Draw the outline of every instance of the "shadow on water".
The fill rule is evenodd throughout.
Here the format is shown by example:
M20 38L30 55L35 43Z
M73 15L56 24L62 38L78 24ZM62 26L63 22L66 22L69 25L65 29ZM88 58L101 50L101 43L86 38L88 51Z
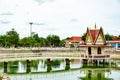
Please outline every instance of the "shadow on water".
M18 65L19 67L18 61L13 61L15 62L8 62L7 72L10 73L17 73L18 71Z
M85 70L85 76L83 77L79 77L78 76L79 80L115 80L112 78L106 77L105 73L107 72L109 74L112 72L108 69L109 70L101 69L102 70L96 69L98 70L94 69L87 69L89 70Z
M60 60L53 60L47 59L49 60L36 60L28 61L29 65L27 65L27 61L22 61L8 62L8 67L6 68L8 68L6 72L7 72L9 76L10 74L11 79L14 80L40 80L38 79L45 80L62 80L63 77L65 78L63 80L120 80L119 76L117 79L116 79L112 76L112 77L108 75L112 75L114 74L114 73L118 75L120 75L119 70L120 72L120 67L118 67L114 66L114 63L112 68L111 66L110 68L109 64L99 64L99 66L95 65L87 64L81 64L80 60L72 60L68 59ZM0 69L2 69L4 65L2 62L0 65ZM16 79L19 77L21 79ZM114 71L112 70L114 67ZM25 78L27 79L24 79Z

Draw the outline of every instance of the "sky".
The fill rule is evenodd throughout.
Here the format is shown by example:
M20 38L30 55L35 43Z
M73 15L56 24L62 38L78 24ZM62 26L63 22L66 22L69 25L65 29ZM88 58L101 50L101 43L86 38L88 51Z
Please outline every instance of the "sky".
M5 32L12 30L13 27L19 34L21 38L30 36L30 22L33 22L32 28L32 32L39 33L37 34L41 37L45 37L49 35L50 34L54 34L60 36L60 38L64 38L74 36L82 36L82 34L86 32L87 27L92 28L94 28L94 24L96 23L97 27L98 28L102 27L104 31L105 35L107 33L118 36L120 33L120 0L0 0L0 35L3 35L7 33Z

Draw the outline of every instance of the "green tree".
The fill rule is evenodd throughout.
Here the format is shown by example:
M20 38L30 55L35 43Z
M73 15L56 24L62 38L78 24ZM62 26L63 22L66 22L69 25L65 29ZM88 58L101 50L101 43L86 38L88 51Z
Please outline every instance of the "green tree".
M82 40L85 41L86 37L87 34L85 32L82 36Z
M118 37L120 40L120 35Z
M7 32L6 35L8 41L7 41L10 45L11 46L15 47L16 46L17 46L19 39L19 35L14 29L14 27L12 30Z
M25 37L23 38L19 41L19 45L23 47L31 47L36 46L34 45L38 42L34 41L36 40L31 37Z
M67 39L62 39L60 42L60 46L63 47L65 47L65 40Z
M46 47L47 46L47 42L45 38L41 37L40 40L40 46L42 47Z
M112 35L111 35L107 33L108 34L105 34L106 41L107 40L113 40L113 39Z
M0 46L3 47L7 47L7 39L6 35L0 35Z
M48 35L46 39L47 41L48 46L56 47L59 46L60 42L60 40L59 36L55 35Z
M40 38L39 38L38 34L34 34L33 37L34 40L35 38L35 41L40 42Z

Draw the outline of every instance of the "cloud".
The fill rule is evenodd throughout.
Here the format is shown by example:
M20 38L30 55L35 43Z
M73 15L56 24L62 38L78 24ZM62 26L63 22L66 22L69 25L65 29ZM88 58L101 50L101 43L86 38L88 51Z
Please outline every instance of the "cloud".
M0 21L1 24L10 24L12 22L8 21Z
M69 21L73 22L77 22L79 20L77 18L73 18Z
M37 5L41 5L47 2L54 2L56 0L33 0L39 4Z
M13 15L15 14L8 12L4 12L6 13L0 13L0 15Z

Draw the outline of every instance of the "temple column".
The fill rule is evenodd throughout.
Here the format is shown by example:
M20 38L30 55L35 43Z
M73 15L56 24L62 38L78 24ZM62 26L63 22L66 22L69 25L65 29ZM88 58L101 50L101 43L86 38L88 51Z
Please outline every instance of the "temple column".
M118 47L118 43L116 43L116 50Z
M7 73L7 63L8 65L7 61L4 61L4 73Z
M70 60L69 59L65 59L66 63L66 65L65 70L69 70L70 68Z
M26 73L27 73L31 72L30 65L31 61L28 59L27 58L26 63L27 68Z
M52 63L50 59L51 58L47 59L47 72L51 72L52 68Z

